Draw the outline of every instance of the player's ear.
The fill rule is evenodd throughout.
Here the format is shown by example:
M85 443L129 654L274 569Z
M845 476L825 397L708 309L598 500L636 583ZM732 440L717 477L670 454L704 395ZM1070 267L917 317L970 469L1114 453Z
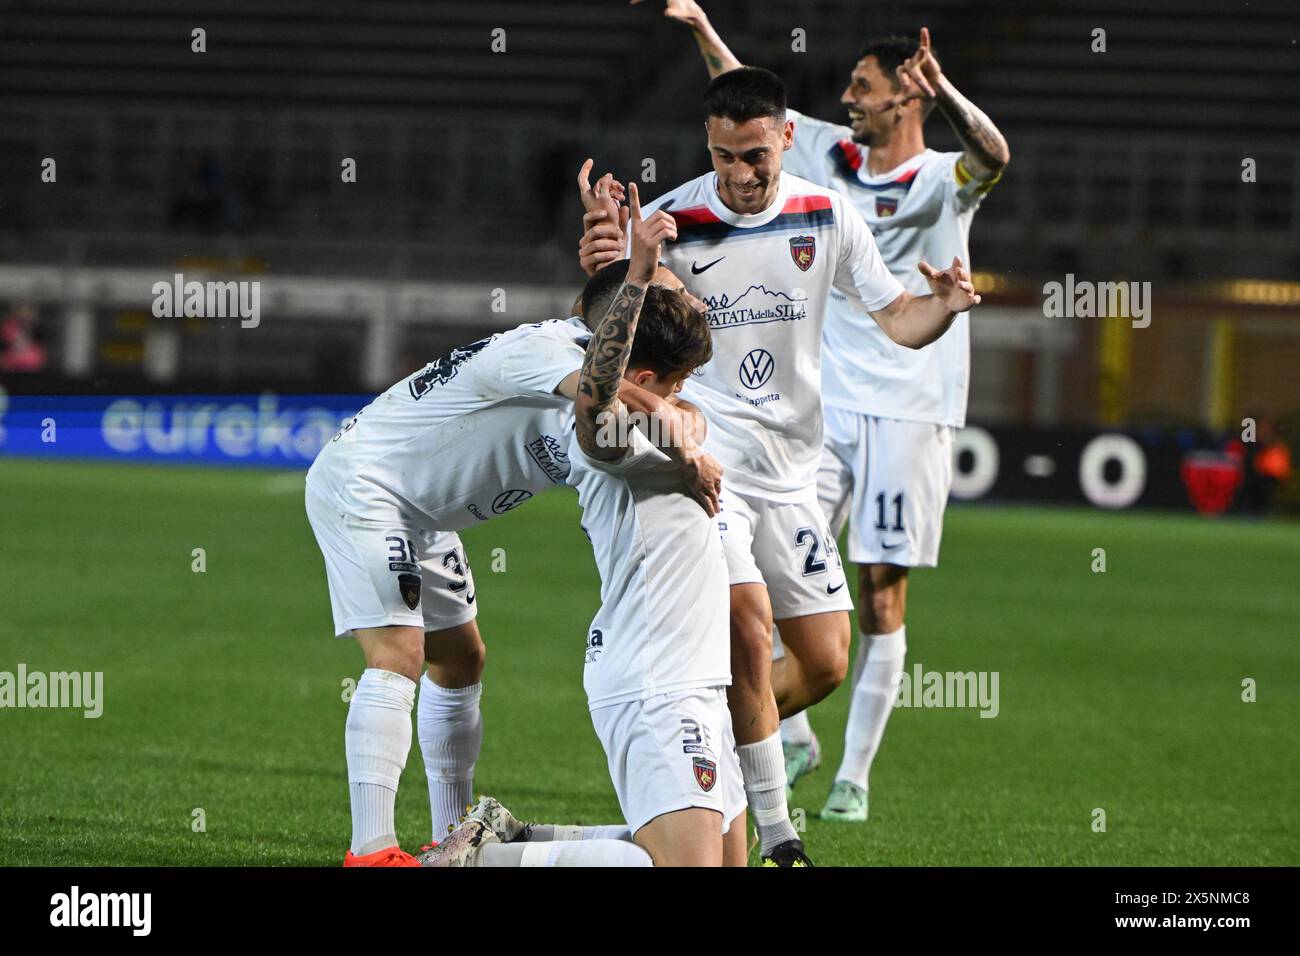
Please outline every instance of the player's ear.
M785 122L783 132L783 150L791 150L794 138L794 121L788 118Z

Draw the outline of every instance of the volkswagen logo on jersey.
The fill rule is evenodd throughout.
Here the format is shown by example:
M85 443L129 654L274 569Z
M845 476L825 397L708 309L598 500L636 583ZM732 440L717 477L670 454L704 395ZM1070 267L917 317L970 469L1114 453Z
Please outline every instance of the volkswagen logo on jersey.
M757 348L752 350L742 359L739 369L739 374L741 382L745 387L751 390L757 389L766 384L773 374L775 363L772 355L765 349Z
M516 508L532 497L532 491L515 489L502 492L493 501L492 508L493 514L503 514Z
M796 236L789 239L790 251L795 265L802 271L807 272L814 262L815 256L815 236Z

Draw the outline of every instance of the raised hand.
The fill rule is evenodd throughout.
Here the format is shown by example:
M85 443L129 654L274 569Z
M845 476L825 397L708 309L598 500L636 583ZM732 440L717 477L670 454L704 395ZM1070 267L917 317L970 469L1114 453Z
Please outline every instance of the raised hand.
M693 0L666 0L664 13L665 17L676 20L694 28L699 27L708 20L701 6ZM643 0L630 0L631 5L638 5Z
M602 210L588 212L583 219L584 233L579 242L579 260L584 271L590 276L604 267L625 257L626 241L626 223L627 209L623 206L621 214L623 225L609 221L609 214Z
M632 234L628 281L641 286L647 285L657 270L662 242L677 240L676 220L664 210L657 210L647 219L642 219L638 188L634 182L628 188L628 203Z
M624 257L629 209L620 203L626 196L624 186L607 173L598 180L594 188L590 185L589 176L594 161L589 159L583 164L578 176L579 195L586 211L583 218L584 233L579 242L580 265L588 275L592 275L601 268Z
M877 109L883 111L913 100L931 100L937 96L943 81L943 75L937 60L933 55L928 27L921 27L920 44L916 53L895 70L901 87L899 94L882 102Z
M616 216L620 205L625 198L625 187L613 177L612 173L606 173L598 180L595 189L591 185L589 179L590 173L594 166L594 159L588 158L581 167L577 179L579 194L586 212L602 209Z
M970 273L964 266L960 257L954 257L952 264L947 270L939 271L923 260L918 265L918 269L925 277L935 298L953 313L963 312L980 303L981 297L975 290Z

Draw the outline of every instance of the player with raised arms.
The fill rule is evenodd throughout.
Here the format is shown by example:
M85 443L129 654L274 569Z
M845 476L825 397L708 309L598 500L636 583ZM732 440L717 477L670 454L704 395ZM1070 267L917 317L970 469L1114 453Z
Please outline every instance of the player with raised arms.
M824 335L823 395L826 406L826 442L818 478L819 498L836 535L849 523L849 559L859 564L858 643L844 755L821 815L824 819L859 822L867 819L868 775L890 714L906 652L905 609L909 568L937 566L944 513L952 479L952 433L964 425L969 387L969 323L964 312L940 341L917 351L902 349L832 292ZM785 161L788 171L839 192L867 221L889 271L912 292L924 292L923 278L913 270L917 259L969 261L968 235L976 211L1011 159L1007 142L987 116L961 94L941 70L925 27L918 40L897 37L868 39L841 95L850 125L831 124L790 110L796 135ZM668 0L664 14L691 27L711 77L742 67L694 0ZM790 784L819 763L819 747L805 713L782 722ZM922 126L936 105L963 145L959 153L927 149Z
M398 847L394 827L395 795L411 744L411 714L419 682L418 736L428 776L433 838L437 840L457 824L472 796L473 770L482 746L481 687L485 648L476 623L476 592L470 567L456 530L509 512L540 492L565 483L569 473L567 440L589 328L577 317L522 326L456 349L390 388L345 425L314 461L306 479L306 512L324 557L336 636L355 636L366 663L350 702L345 735L353 835L345 866L414 866L417 861ZM657 420L659 437L704 513L716 511L720 468L693 440L692 410L628 383L620 392L626 405ZM612 292L594 280L581 301L591 314L603 315ZM680 289L680 279L660 268L653 281Z
M822 450L821 364L823 316L832 288L870 315L894 342L919 349L940 338L957 315L980 300L959 259L944 271L917 263L932 294L912 295L886 269L864 220L840 194L782 171L783 155L793 144L794 122L786 117L785 85L770 71L745 67L714 78L705 94L705 124L713 171L670 191L646 208L667 211L678 224L678 238L664 247L663 260L706 305L714 340L714 359L689 380L684 393L710 421L707 448L728 471L719 521L731 583L732 682L729 697L748 803L758 829L764 866L811 865L789 819L779 717L797 713L828 695L844 677L848 664L851 601L830 527L818 502L816 478ZM594 208L583 218L588 227L579 251L588 271L624 255L623 236L607 209ZM790 654L774 664L771 655L774 618Z

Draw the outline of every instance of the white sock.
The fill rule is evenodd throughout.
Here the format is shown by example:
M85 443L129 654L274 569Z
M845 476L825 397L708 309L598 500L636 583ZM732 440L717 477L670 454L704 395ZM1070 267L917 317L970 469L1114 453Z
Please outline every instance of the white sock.
M433 840L439 841L459 822L468 805L473 803L473 773L481 749L483 730L480 708L481 684L459 689L444 688L432 681L426 672L421 678L418 708L418 735L427 775L431 811Z
M547 824L534 824L529 826L518 839L523 842L589 841L596 840L618 840L632 842L632 834L625 825L575 826Z
M595 839L584 841L575 841L492 844L482 847L476 857L476 865L483 867L651 867L653 863L647 852L633 843L608 839Z
M780 733L781 739L784 743L794 745L808 745L812 743L813 734L806 709L780 722Z
M749 807L760 837L761 853L765 854L773 847L788 840L796 839L797 835L790 821L785 797L786 777L779 733L775 733L760 742L736 746Z
M345 745L352 816L351 852L359 856L397 845L394 821L395 798L401 773L405 766L411 743L411 715L416 685L406 677L393 672L371 668L363 672L350 702L345 729Z
M865 789L868 785L869 773L898 693L898 678L904 667L906 652L905 625L892 633L859 636L858 660L855 666L858 675L854 682L845 737L845 752L835 779L849 781Z
M794 745L809 745L812 741L812 730L805 710L781 721L779 727L781 739L784 743ZM773 641L773 661L786 657L785 652L779 636L779 631L775 626L772 633Z

